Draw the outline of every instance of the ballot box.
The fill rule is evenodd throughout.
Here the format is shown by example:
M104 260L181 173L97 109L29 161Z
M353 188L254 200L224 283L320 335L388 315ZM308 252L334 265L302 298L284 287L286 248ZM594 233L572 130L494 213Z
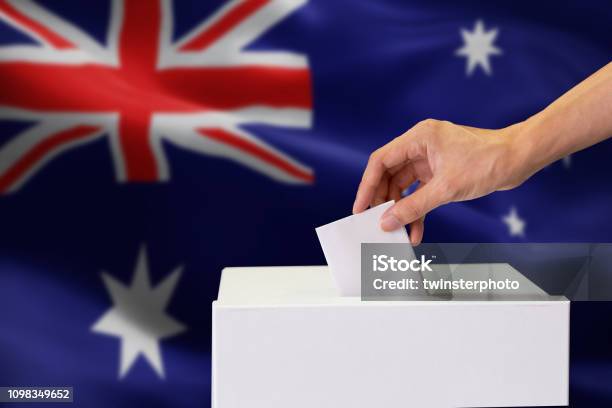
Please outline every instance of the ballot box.
M456 407L562 406L568 403L569 302L566 298L548 296L509 265L494 269L531 287L519 300L492 293L472 298L464 293L448 296L442 300L378 301L363 301L358 297L339 297L327 266L286 267L227 268L223 270L218 297L212 306L213 320L212 356L212 404L213 408L261 408ZM482 272L468 265L463 270Z

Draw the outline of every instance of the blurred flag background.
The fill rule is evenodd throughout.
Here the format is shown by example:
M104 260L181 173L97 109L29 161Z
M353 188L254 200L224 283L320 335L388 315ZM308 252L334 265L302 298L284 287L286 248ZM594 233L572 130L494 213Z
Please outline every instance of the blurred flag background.
M313 228L349 214L356 187L370 152L426 117L481 127L499 128L527 118L606 63L612 55L612 8L607 1L500 1L336 0L151 1L0 0L0 373L0 385L72 385L79 406L208 406L210 399L210 303L216 296L221 268L228 266L324 264ZM606 142L552 164L516 190L437 209L426 219L426 242L612 242L611 142ZM612 307L607 303L574 303L571 326L571 401L576 408L612 405Z

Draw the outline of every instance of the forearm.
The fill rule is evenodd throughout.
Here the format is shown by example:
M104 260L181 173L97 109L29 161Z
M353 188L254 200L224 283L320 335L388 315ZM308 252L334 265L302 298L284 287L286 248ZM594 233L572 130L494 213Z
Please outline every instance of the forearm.
M612 136L612 62L562 96L544 110L525 121L500 130L481 129L458 125L446 121L424 120L371 155L359 186L353 210L357 214L369 206L388 199L399 200L381 217L381 227L388 232L410 223L412 243L419 244L423 234L423 219L428 212L445 203L475 199L499 190L509 189L517 186L543 167L567 155L597 143ZM400 194L416 180L420 187L400 200Z
M518 159L525 165L529 166L524 177L528 177L545 166L570 154L595 144L607 138L612 136L612 63L609 63L598 71L563 95L545 109L527 120L513 127L511 134L513 149Z

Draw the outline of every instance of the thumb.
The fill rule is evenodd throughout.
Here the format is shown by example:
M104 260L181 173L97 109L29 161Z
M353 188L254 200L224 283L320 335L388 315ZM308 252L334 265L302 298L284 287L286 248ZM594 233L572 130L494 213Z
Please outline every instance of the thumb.
M411 223L423 217L429 212L443 203L442 194L439 193L434 184L428 183L411 194L403 198L385 212L381 218L381 228L386 231L392 231Z

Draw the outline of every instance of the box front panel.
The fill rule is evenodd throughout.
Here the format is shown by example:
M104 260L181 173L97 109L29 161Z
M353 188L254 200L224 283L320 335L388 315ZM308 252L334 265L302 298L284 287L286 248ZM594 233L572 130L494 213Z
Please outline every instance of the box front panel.
M396 407L416 406L423 407L465 406L472 407L558 405L567 405L569 304L564 302L516 303L446 302L429 304L383 305L239 308L218 306L214 308L213 349L214 400L216 408L252 407L369 407L373 406Z

